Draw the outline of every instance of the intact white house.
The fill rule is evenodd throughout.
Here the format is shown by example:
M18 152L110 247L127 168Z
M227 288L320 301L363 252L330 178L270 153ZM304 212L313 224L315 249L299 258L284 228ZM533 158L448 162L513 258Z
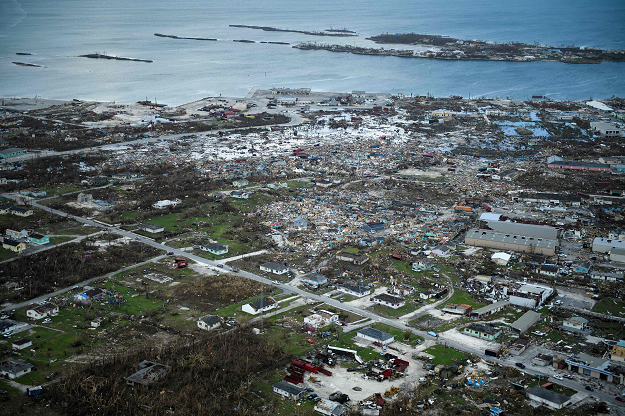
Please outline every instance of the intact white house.
M278 394L283 397L289 400L297 400L301 398L305 394L306 390L298 387L293 384L286 381L280 381L273 386L273 392Z
M397 296L393 296L388 294L380 294L372 298L372 302L379 304L395 309L401 308L401 307L405 306L406 302L403 298Z
M281 275L287 273L289 269L287 266L276 263L270 262L260 265L260 270L264 272L267 272L272 273L277 275Z
M269 297L265 297L249 303L242 306L242 311L254 315L256 315L262 312L265 312L269 310L274 309L278 307L278 305L273 299Z
M205 330L210 330L219 327L221 324L221 319L217 316L212 315L208 315L203 317L199 318L197 322L198 328Z

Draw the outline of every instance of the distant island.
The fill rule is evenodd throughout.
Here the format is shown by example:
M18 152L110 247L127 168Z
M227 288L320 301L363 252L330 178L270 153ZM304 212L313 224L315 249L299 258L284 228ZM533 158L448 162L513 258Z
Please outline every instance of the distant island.
M298 33L316 36L346 37L351 37L358 36L352 32L345 29L335 30L331 29L327 31L306 31L298 30L282 29L271 27L262 26L242 25L236 25L232 24L228 27L246 28L266 31L283 32Z
M95 59L103 59L116 60L129 61L140 62L151 63L154 61L150 60L149 60L134 58L121 57L102 54L96 53L92 54L79 55L79 57L83 57Z
M217 41L217 39L215 38L210 38L190 37L184 37L173 35L169 35L158 33L153 34L158 37L162 37L175 39L188 40L210 41Z
M488 42L477 40L463 40L437 35L409 34L385 34L366 38L380 44L394 44L415 45L433 48L428 50L422 51L359 47L347 45L334 45L310 43L302 43L292 47L305 50L322 50L367 55L378 55L415 58L423 58L449 60L475 60L524 62L549 61L576 64L597 64L605 61L618 62L625 62L625 50L612 50L592 48L584 48L573 46L557 47L519 43L504 43Z
M31 53L17 52L16 55L25 56L30 56L33 54Z
M32 67L43 68L43 66L42 65L32 64L33 63L15 62L14 60L13 64L20 66Z

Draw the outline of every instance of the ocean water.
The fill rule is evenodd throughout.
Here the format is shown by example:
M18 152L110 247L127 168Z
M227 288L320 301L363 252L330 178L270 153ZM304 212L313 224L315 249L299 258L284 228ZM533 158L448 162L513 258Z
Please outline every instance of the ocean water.
M300 87L339 92L355 90L392 93L500 97L527 99L532 95L547 95L555 99L577 100L625 95L625 63L604 63L597 65L576 65L548 62L523 63L505 62L466 62L355 55L322 51L302 51L283 45L237 43L234 39L289 42L293 45L303 41L373 45L364 38L377 34L413 32L501 42L515 41L556 46L569 45L625 49L625 2L621 0L525 0L521 1L463 0L434 1L414 0L293 0L289 1L267 0L225 2L212 0L108 0L0 0L0 96L91 99L106 101L130 102L145 99L176 105L214 95L243 96L252 88ZM358 32L358 38L315 37L310 35L231 28L229 24L259 25L310 31L344 28ZM86 59L76 56L96 52L155 61L151 63ZM218 38L216 42L161 38L154 36L155 32L180 36ZM41 68L15 66L12 61L27 62L45 66ZM17 52L32 52L33 56L16 56Z

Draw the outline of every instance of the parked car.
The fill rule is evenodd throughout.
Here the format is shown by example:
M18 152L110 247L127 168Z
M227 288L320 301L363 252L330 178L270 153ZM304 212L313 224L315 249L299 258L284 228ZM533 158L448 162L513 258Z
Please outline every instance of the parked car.
M591 386L587 385L586 384L585 389L589 391L594 391L594 390Z
M621 402L625 402L625 398L620 396L616 396L615 399L616 400Z
M553 376L553 378L558 380L562 380L564 379L563 376L557 374Z
M525 365L523 363L519 362L514 364L519 368L524 369L525 367Z

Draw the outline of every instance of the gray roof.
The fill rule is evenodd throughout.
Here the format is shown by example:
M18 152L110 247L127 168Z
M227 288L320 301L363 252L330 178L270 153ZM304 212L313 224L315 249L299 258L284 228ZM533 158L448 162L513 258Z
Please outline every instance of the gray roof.
M509 234L514 234L541 238L556 239L558 231L557 229L549 226L538 225L498 221L487 221L487 226L494 231Z
M465 328L469 329L486 334L491 335L495 335L501 331L500 329L487 325L475 323L473 323L469 325Z
M316 282L319 283L323 283L327 282L327 277L324 275L319 273L313 272L302 276L303 279Z
M367 327L357 331L358 336L364 335L375 339L381 342L387 341L393 339L394 336L383 331L381 331L371 327Z
M388 294L383 293L372 298L375 299L373 300L378 299L384 302L395 304L398 304L406 301L402 298L397 296L393 296Z
M273 270L280 271L288 269L288 267L281 264L276 263L272 262L268 262L261 265L261 267L267 268Z
M306 390L305 389L300 388L286 381L280 381L272 386L275 388L296 396Z
M275 304L276 303L272 298L266 297L265 298L261 298L252 302L249 303L254 309L259 310Z
M540 314L534 311L528 311L517 320L511 324L511 328L515 329L521 332L523 332L533 325L536 321L536 320L540 318Z
M367 286L358 284L357 285L347 284L343 284L339 285L339 288L344 288L350 291L358 293L369 293L371 289Z
M28 363L21 359L15 359L9 358L0 362L0 371L2 371L13 374L16 374L29 368L34 368L34 364Z
M212 326L216 324L221 322L220 318L217 316L212 315L208 315L200 318L198 319L200 320L207 324L207 325Z
M220 243L211 243L206 247L209 249L215 251L219 251L226 250L230 247L228 245Z
M478 309L472 311L472 314L478 314L478 315L490 312L492 310L509 305L511 303L507 300L501 300L499 301L491 304Z
M465 238L472 238L485 241L490 241L527 246L533 246L539 248L555 249L558 240L552 239L531 237L515 234L507 234L488 230L476 229L471 229L466 234Z
M542 399L558 405L561 405L565 403L570 400L569 397L563 395L539 386L534 386L536 387L531 388L526 391L528 395L533 395L538 397Z

